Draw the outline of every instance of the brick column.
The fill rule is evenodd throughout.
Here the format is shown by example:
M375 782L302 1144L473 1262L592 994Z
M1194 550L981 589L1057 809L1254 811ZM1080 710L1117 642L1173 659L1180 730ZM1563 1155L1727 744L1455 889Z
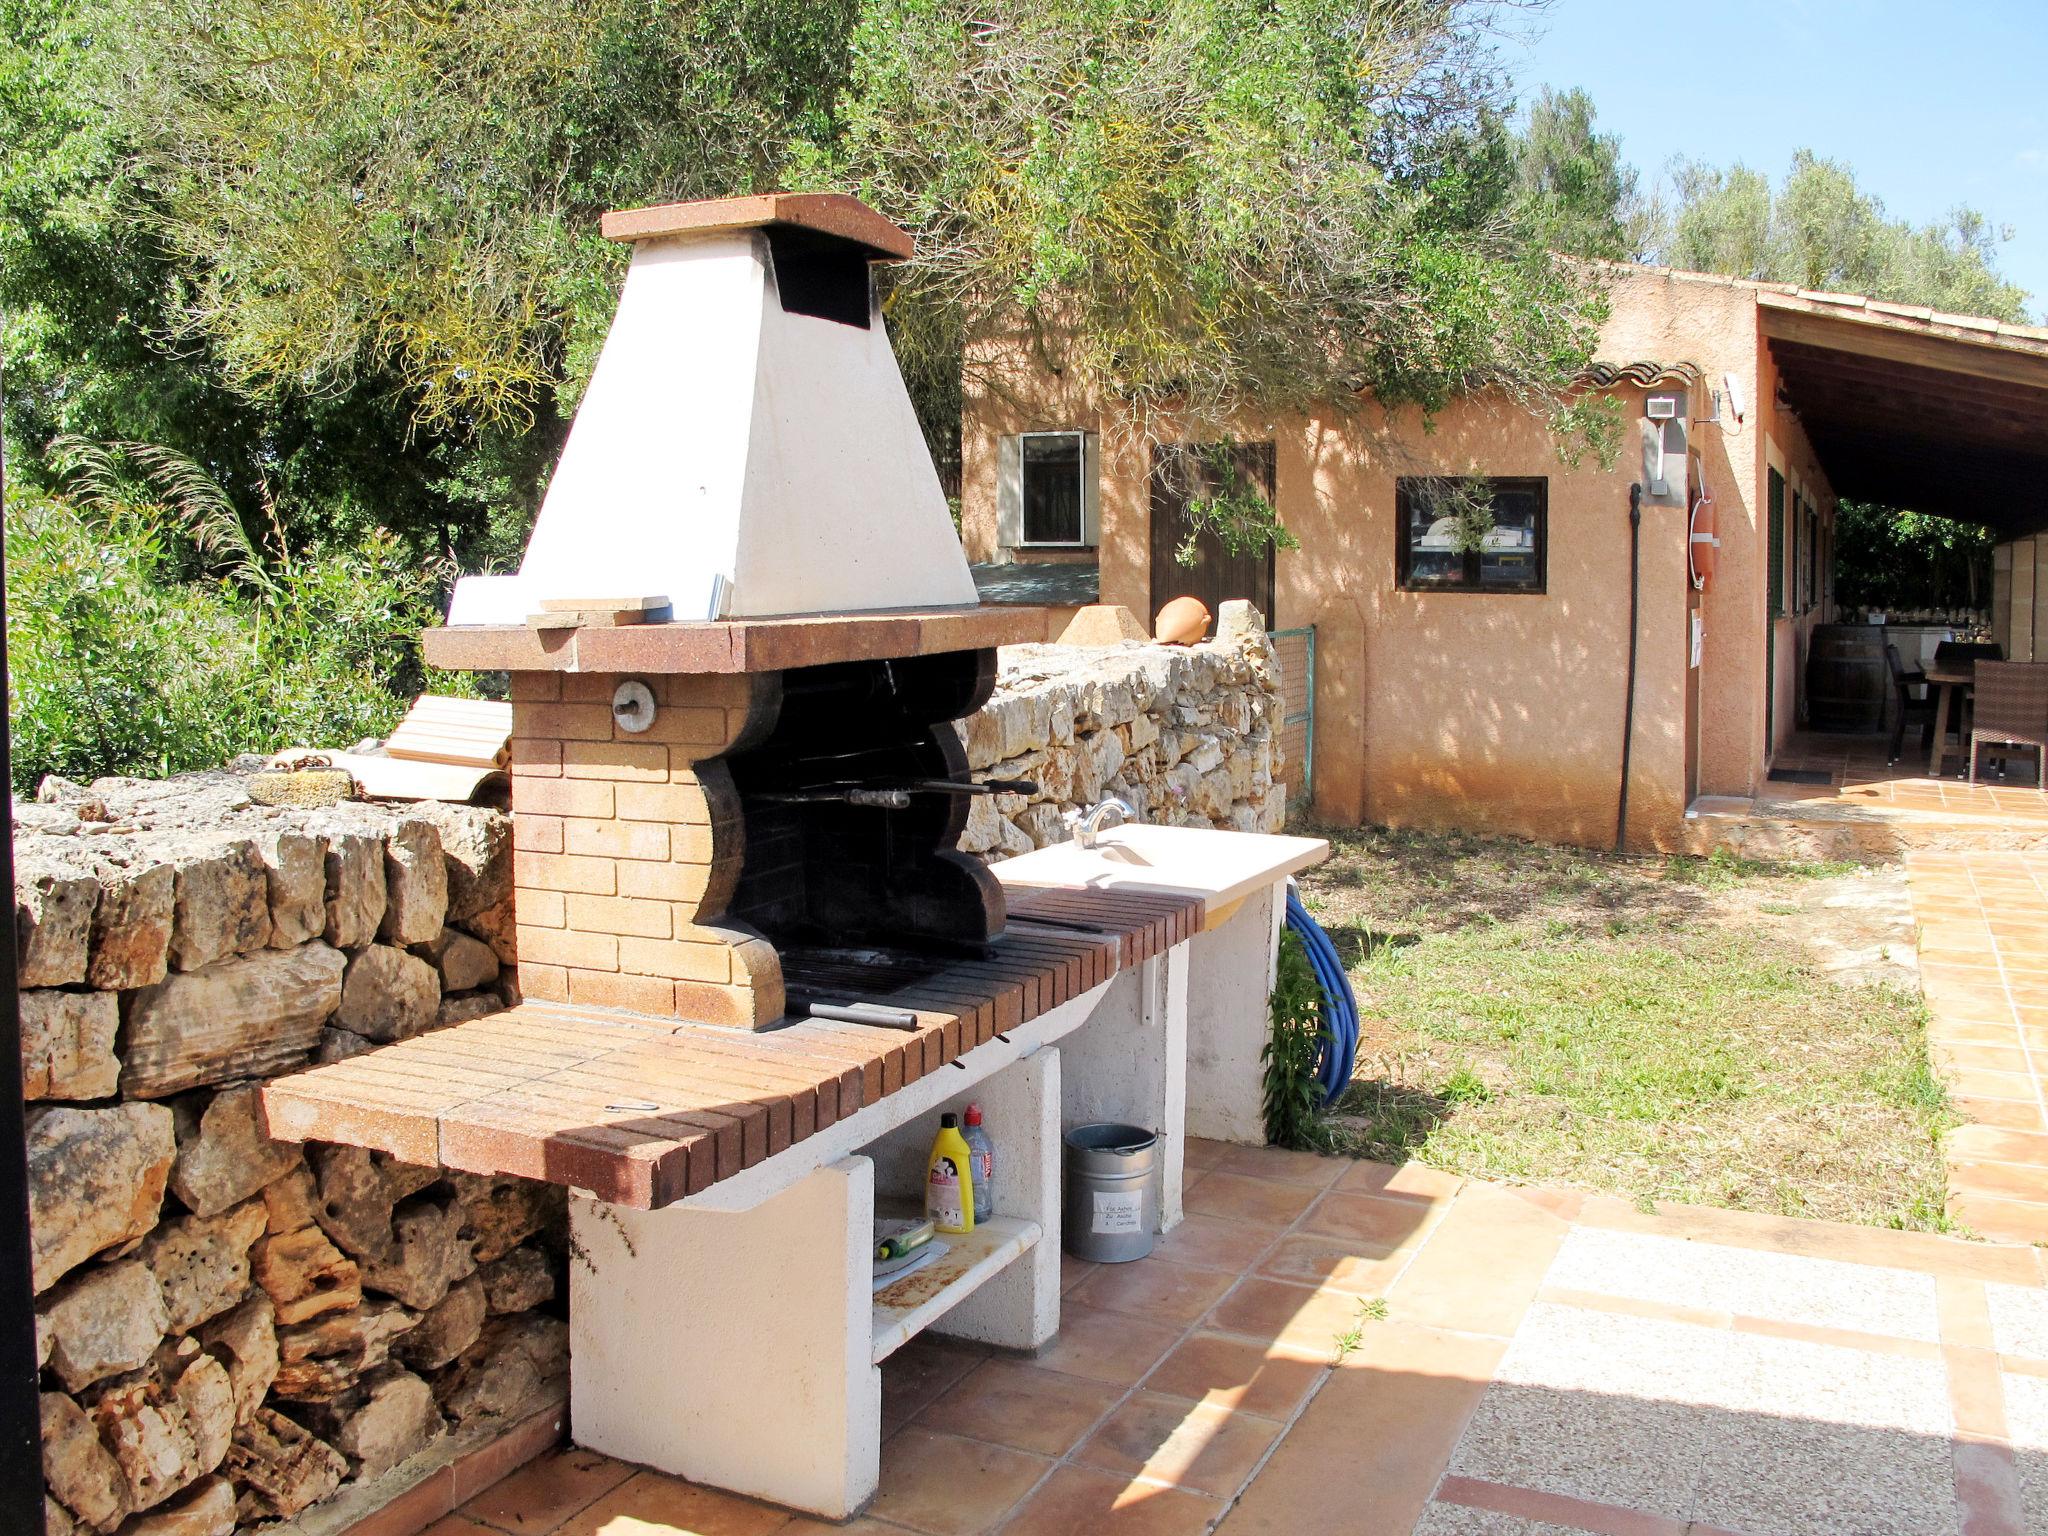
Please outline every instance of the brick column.
M615 724L611 700L626 674L517 672L512 675L512 789L520 987L529 999L621 1008L647 1014L751 1029L776 1021L785 1011L780 963L770 943L742 925L720 925L741 869L744 833L729 775L717 758L768 723L762 682L744 675L641 676L657 702L652 727L634 734Z

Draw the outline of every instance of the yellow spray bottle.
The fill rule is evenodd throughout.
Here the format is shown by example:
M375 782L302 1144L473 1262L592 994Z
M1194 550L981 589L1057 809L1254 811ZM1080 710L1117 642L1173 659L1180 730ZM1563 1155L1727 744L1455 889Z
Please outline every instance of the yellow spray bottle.
M942 1114L941 1123L928 1160L925 1209L938 1231L959 1234L972 1232L975 1221L970 1149L959 1128L957 1115Z

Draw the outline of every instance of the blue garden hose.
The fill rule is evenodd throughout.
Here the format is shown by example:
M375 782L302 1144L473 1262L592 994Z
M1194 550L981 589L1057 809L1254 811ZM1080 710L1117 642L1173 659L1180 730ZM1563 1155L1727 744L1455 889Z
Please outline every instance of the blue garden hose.
M1297 887L1290 881L1287 892L1286 924L1300 939L1323 996L1321 1019L1324 1037L1315 1075L1322 1089L1325 1108L1334 1103L1349 1084L1355 1061L1359 1031L1357 1007L1347 974L1331 940L1304 907Z

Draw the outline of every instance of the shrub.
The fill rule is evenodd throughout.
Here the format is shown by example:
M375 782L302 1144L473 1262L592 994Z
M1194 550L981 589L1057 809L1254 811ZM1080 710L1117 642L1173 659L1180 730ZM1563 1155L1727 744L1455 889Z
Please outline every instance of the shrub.
M321 550L216 577L179 580L192 557L175 517L152 505L84 509L70 502L17 491L9 504L5 534L14 788L27 792L47 772L81 780L116 773L157 775L219 765L236 754L298 744L337 747L389 730L423 681L416 632L436 617L437 574L410 562L393 536L375 531L354 548ZM441 679L436 686L466 691L466 679Z
M1261 1054L1264 1067L1264 1121L1268 1141L1279 1146L1326 1149L1331 1138L1321 1119L1323 1095L1316 1071L1319 1054L1328 1036L1321 1026L1322 993L1300 937L1290 929L1282 928L1274 988L1270 1001L1271 1035Z

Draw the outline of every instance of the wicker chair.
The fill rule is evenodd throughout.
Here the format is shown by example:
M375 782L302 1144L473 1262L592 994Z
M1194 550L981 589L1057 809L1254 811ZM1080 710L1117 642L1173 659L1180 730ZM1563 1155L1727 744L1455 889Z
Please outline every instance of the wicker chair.
M1979 751L1982 746L2028 747L2035 752L2037 788L2048 789L2048 664L2012 663L1985 660L1977 662L1975 670L1975 709L1969 734L1969 783L1976 784Z
M1895 698L1894 723L1889 742L1887 763L1897 763L1902 752L1904 737L1912 715L1921 715L1921 749L1923 753L1932 746L1935 710L1932 696L1914 697L1913 687L1926 681L1923 671L1905 671L1897 645L1887 643L1885 648L1888 673Z

